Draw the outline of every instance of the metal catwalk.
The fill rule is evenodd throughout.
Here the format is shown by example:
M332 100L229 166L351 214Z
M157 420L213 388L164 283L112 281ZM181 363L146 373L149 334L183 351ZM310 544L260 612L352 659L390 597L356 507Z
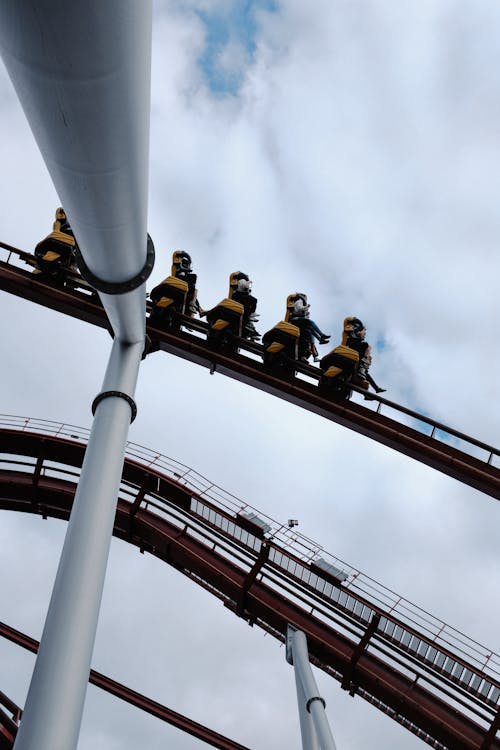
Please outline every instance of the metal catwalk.
M339 681L344 689L367 700L429 744L440 750L487 750L500 747L496 733L499 723L500 679L500 657L333 556L312 541L225 492L189 468L144 447L128 443L113 534L164 561L219 598L228 610L284 642L288 625L304 632L307 638L311 662ZM0 427L0 508L65 519L69 517L89 432L70 425L3 415Z

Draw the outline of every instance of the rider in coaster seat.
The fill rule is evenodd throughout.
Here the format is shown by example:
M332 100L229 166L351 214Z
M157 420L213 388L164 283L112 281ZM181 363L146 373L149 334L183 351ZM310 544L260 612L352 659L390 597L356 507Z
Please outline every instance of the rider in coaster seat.
M68 270L72 270L78 272L75 261L77 244L72 230L70 226L63 207L57 208L55 216L56 220L53 224L53 231L35 247L34 254L37 260L39 271L35 270L35 273L39 272L47 274L55 278L64 278Z
M369 368L372 362L371 347L365 340L366 334L366 328L360 319L356 317L347 317L344 321L344 325L342 343L349 348L355 350L359 356L359 365L357 371L352 378L352 383L368 390L370 385L377 393L385 392L386 389L380 388L375 382L369 373Z
M178 250L173 252L172 261L172 276L178 279L185 281L188 285L188 289L185 310L186 315L193 317L195 313L202 314L202 310L197 297L197 288L196 290L197 275L192 271L191 262L191 257L187 252Z
M260 317L256 314L257 300L251 293L252 282L246 274L240 271L231 273L229 281L229 298L243 305L244 311L242 325L242 336L253 341L258 341L260 336L255 327L254 323Z
M348 384L353 381L358 371L360 358L359 353L345 344L346 337L343 335L343 343L321 358L320 367L322 374L319 384L330 389L339 399L347 399L351 396L351 391Z
M279 322L271 329L263 335L262 340L264 346L263 359L265 364L273 366L292 367L294 362L298 360L302 350L301 344L302 332L299 326L289 320L291 311L293 311L296 295L289 295L287 301L285 319Z
M173 323L176 316L186 314L192 317L197 310L201 315L201 309L198 302L196 286L197 276L192 272L190 255L183 251L178 250L173 252L171 275L167 277L151 291L150 295L153 305L150 318L155 323Z
M317 339L320 344L325 344L329 342L331 336L323 334L315 322L310 319L310 306L307 302L307 294L297 292L288 296L287 301L287 311L285 321L297 326L300 330L299 351L299 360L307 361L312 354L315 361L318 361L318 353L313 339Z
M286 366L298 359L298 349L300 334L300 330L297 326L285 321L281 321L263 335L262 340L264 348L263 359L265 364Z
M240 274L245 277L247 275L236 272L230 275L228 297L223 299L213 308L200 314L207 317L208 327L207 340L220 345L236 348L236 338L249 337L244 331L244 319L247 311L243 303L237 299L233 298L239 281L236 277ZM248 310L253 304L253 303L247 299Z

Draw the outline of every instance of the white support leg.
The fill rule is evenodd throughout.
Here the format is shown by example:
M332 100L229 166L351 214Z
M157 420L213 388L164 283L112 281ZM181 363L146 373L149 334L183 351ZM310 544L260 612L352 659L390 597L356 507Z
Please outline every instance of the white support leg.
M325 712L325 701L319 694L316 682L310 667L306 637L304 633L289 626L287 632L286 655L287 661L294 666L303 746L303 750L317 750L319 746L323 750L337 750Z
M98 403L67 531L23 716L15 743L15 750L74 750L77 744L87 686L100 606L122 472L125 449L132 410L124 395L133 398L144 343L126 345L115 339L103 385L103 392L121 393L123 395L108 395Z

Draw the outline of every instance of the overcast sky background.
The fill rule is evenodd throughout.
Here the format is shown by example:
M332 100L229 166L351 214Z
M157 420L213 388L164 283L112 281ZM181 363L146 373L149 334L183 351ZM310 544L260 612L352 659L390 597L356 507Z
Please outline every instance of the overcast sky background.
M158 258L148 289L169 273L172 251L179 247L192 253L202 306L209 307L226 295L229 273L242 269L253 277L263 333L283 317L286 295L299 289L309 294L312 316L337 344L343 318L351 313L364 319L375 350L372 373L390 397L486 442L498 445L500 356L498 351L500 204L500 6L496 0L315 0L251 1L165 0L154 5L149 227ZM179 460L279 521L298 517L300 530L337 556L499 653L500 506L492 499L315 415L159 352L143 362L137 391L138 417L131 428L130 439ZM256 750L301 747L293 675L280 645L257 629L251 629L173 569L113 539L92 667ZM0 297L1 412L50 419L91 427L90 404L100 388L110 347L108 333L3 293ZM58 199L3 67L0 71L0 162L1 166L0 239L28 251L50 231ZM0 517L1 620L39 639L66 527L63 522L3 512ZM198 750L203 744L89 686L79 750L129 750L133 748ZM415 750L424 744L361 699L348 697L334 681L316 673L339 750ZM0 689L23 706L35 657L10 644L0 641Z

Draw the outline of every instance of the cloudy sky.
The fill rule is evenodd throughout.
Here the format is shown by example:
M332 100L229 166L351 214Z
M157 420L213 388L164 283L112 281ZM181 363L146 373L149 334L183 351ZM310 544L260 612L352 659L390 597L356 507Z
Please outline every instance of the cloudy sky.
M500 10L497 0L319 0L312 4L301 0L156 0L154 6L149 227L158 255L149 288L168 274L172 250L183 247L193 255L202 306L211 306L226 294L229 273L240 268L252 276L264 332L282 318L287 294L298 289L308 293L313 317L335 342L346 314L362 317L375 348L373 375L387 390L387 396L487 442L498 444L499 402L497 333L500 225ZM492 499L321 418L159 352L142 363L137 394L139 411L130 439L178 459L279 521L298 517L299 529L329 551L499 653L500 509ZM256 750L300 747L293 674L278 643L226 612L220 603L161 563L113 539L92 667ZM107 333L2 293L0 411L91 426L90 404L100 388L110 346ZM28 251L50 230L58 200L3 67L0 71L1 240ZM66 525L3 512L0 519L1 620L39 639ZM89 686L79 750L163 749L198 750L203 744ZM339 750L413 750L424 745L405 730L318 672L317 677ZM35 659L11 644L0 642L0 689L23 706Z

